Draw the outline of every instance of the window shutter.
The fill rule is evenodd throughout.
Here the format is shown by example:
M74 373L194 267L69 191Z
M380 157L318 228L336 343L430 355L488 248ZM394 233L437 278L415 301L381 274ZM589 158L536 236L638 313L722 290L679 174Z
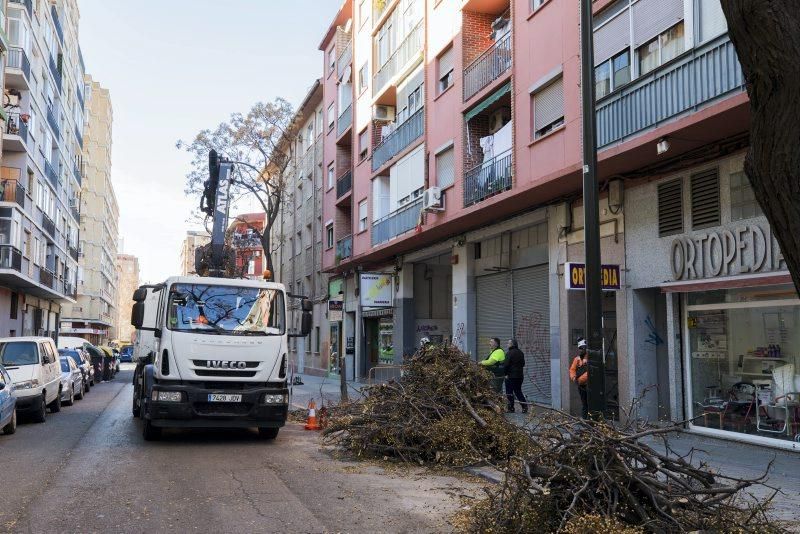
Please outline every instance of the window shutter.
M727 31L727 23L723 12L721 6L720 0L699 0L700 34L701 42L707 41Z
M436 155L435 159L436 167L436 179L438 187L443 188L453 185L455 177L454 160L454 152L453 148L450 148Z
M560 78L534 95L534 133L548 125L563 117L563 78Z
M634 46L638 47L682 20L684 16L684 9L683 0L639 0L632 8Z
M628 48L630 43L630 25L629 10L625 9L610 20L594 32L594 64L597 65L602 62L607 60L624 49Z
M441 77L449 71L454 69L453 47L452 46L439 56L438 63L439 64L437 77Z
M694 230L720 225L720 205L719 176L717 168L700 173L696 174L691 177L691 194L692 228Z
M682 183L680 179L660 184L657 189L658 201L658 221L659 237L682 233L683 229L682 190Z

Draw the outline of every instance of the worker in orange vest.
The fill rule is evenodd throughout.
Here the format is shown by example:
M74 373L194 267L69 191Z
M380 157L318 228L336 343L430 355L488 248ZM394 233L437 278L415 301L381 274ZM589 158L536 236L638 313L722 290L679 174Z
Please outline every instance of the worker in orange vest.
M569 370L570 381L577 385L582 405L582 416L585 420L588 416L588 393L587 389L588 379L588 364L587 341L584 339L580 339L577 344L578 350L578 354L573 360Z

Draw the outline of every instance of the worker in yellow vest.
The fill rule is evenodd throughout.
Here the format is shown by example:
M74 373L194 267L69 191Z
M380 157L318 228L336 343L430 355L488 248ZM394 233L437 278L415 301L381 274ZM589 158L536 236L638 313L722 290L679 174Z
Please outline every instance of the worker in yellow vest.
M501 393L505 374L505 353L500 346L500 342L499 338L492 338L490 341L490 355L484 360L478 363L486 368L494 374L493 383L494 388L497 393Z

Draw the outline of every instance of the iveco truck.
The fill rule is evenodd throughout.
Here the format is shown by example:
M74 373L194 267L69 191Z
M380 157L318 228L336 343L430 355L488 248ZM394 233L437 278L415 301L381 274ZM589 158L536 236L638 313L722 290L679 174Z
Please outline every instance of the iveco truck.
M139 287L133 297L132 323L137 329L136 366L132 412L143 420L143 435L146 440L158 439L163 428L174 427L194 428L203 427L255 427L265 439L274 439L287 417L289 398L288 379L288 337L307 335L311 325L311 303L305 298L286 295L283 285L267 281L210 277L171 277L161 284ZM289 332L287 300L291 298L300 298L300 325L294 332Z

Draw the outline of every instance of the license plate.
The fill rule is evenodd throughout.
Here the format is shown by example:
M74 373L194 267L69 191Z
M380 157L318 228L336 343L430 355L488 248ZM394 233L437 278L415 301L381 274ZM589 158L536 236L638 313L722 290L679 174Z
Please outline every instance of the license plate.
M208 394L208 402L242 402L242 394Z

